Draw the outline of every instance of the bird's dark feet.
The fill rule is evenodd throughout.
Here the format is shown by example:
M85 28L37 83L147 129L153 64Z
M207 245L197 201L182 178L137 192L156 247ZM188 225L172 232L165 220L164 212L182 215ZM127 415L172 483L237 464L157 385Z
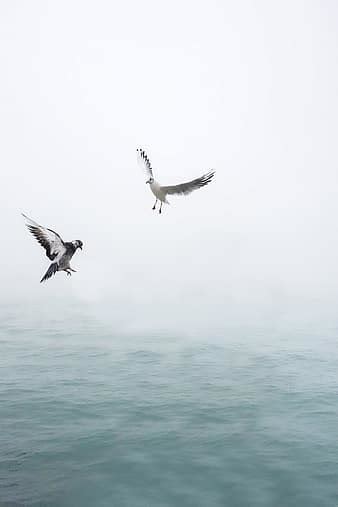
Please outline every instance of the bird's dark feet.
M159 208L159 214L163 213L162 212L161 208L160 210Z
M66 271L67 275L67 276L71 276L73 274L69 271Z
M152 210L155 210L156 208L155 204L152 208Z

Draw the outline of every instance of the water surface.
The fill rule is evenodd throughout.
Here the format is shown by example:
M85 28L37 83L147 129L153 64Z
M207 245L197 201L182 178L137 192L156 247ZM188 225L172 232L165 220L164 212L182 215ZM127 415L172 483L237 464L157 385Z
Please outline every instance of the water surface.
M337 329L320 326L313 328L271 325L248 327L238 325L208 336L169 335L164 332L148 334L121 334L108 325L102 325L70 309L67 314L52 318L33 317L27 309L21 312L3 311L0 320L0 392L1 406L0 459L0 505L24 506L167 507L175 506L330 507L338 505L338 438Z

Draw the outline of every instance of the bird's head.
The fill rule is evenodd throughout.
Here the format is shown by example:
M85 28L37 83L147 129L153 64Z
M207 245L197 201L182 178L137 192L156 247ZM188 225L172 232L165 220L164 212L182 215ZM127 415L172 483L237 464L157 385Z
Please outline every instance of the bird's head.
M150 184L154 182L154 178L150 177L149 180L146 181L146 184Z
M80 240L75 240L73 243L76 249L79 248L82 250L83 244L84 243Z

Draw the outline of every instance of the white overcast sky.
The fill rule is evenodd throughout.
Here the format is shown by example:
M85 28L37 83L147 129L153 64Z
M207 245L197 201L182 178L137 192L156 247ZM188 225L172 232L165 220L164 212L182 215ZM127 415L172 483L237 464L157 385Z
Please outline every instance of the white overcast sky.
M0 8L0 79L1 263L1 301L36 301L43 310L53 299L80 306L95 316L102 312L124 325L168 328L221 326L228 318L287 314L294 306L316 311L316 305L335 305L338 289L338 167L337 144L338 128L338 3L334 1L181 1L30 1L2 0ZM48 258L22 225L21 210L40 223L58 231L67 240L82 239L85 249L74 256L73 267L79 271L70 279L61 273L41 287L38 281L48 266ZM152 211L153 197L136 162L135 150L140 145L148 151L158 181L171 184L193 178L214 167L217 172L214 183L186 198L173 198L161 217Z

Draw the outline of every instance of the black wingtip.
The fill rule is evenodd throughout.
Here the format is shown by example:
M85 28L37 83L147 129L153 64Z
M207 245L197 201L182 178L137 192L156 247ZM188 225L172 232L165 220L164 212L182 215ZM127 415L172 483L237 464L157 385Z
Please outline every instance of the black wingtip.
M200 186L204 186L211 182L215 174L215 170L212 170L210 171L201 177L200 184Z
M209 178L213 178L216 172L217 171L213 169L211 170L207 173L206 174L205 176Z

